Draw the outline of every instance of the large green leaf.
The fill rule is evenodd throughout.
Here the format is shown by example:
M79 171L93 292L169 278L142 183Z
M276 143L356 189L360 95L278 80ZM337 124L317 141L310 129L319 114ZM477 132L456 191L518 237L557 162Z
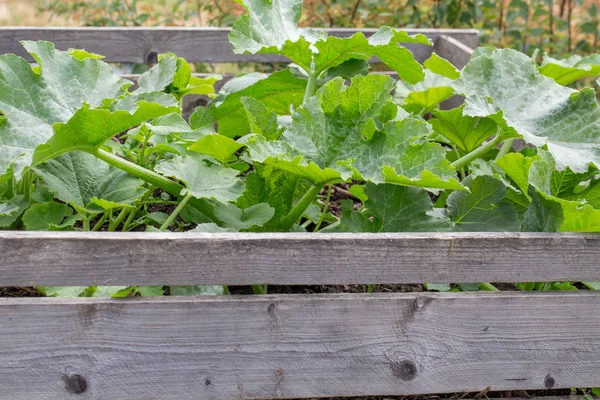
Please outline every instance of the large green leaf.
M522 189L527 184L529 197L532 201L525 217L524 223L527 230L534 230L576 232L600 232L600 210L596 209L590 204L586 203L585 198L577 199L573 192L579 183L589 179L595 172L577 174L569 170L561 171L556 171L555 161L549 153L543 151L532 157L525 157L521 155L508 155L498 160L498 164Z
M456 67L447 60L441 57L434 52L423 64L427 69L434 73L448 78L452 80L458 79L460 76L460 71L458 71Z
M401 45L401 43L410 43L431 46L430 40L426 36L419 34L414 36L408 35L405 31L401 31L388 27L382 27L370 37L366 38L363 33L357 33L348 38L341 38L332 36L316 41L313 45L316 50L314 57L314 71L318 75L351 59L369 60L373 56L377 57L389 67L398 73L403 80L409 83L414 84L424 79L423 67L415 60L412 52Z
M447 201L450 215L454 222L454 229L458 231L521 231L521 223L517 213L513 206L503 201L507 191L506 187L498 180L490 176L485 175L476 177L468 182L469 193L465 192L452 192Z
M534 188L530 186L529 195L532 201L528 209L524 215L523 221L524 231L535 232L558 232L564 221L564 217L562 205L556 201L545 197Z
M41 176L45 184L56 198L71 205L80 212L97 212L107 209L130 206L137 200L143 196L146 191L142 186L144 182L116 168L109 165L89 154L82 152L73 152L61 156L35 167L35 171Z
M403 108L412 113L421 115L431 111L437 107L441 102L453 96L454 90L451 86L452 80L444 76L425 70L424 80L415 84L411 84L404 80L399 80L396 84L395 99Z
M600 76L600 54L595 54L584 57L574 55L562 60L555 59L546 55L544 57L541 65L538 70L544 75L554 79L558 83L562 85L567 85L580 79L587 77L595 77Z
M0 56L0 109L5 118L0 121L0 175L4 175L12 167L18 180L24 169L32 164L35 149L52 138L56 128L60 133L61 139L54 139L51 145L37 151L36 159L40 162L57 155L73 147L68 140L77 138L78 145L92 146L84 138L92 137L93 141L106 140L107 136L128 129L141 122L140 118L152 118L168 112L165 105L150 105L151 93L146 93L146 103L136 105L137 97L128 95L127 90L131 83L116 76L110 66L89 53L59 51L49 42L24 42L25 47L37 61L40 66L33 68L22 58L9 54ZM130 115L130 109L112 114L103 107L113 104L121 97L128 99L128 105L135 115ZM77 130L91 128L91 132ZM71 131L66 135L65 130Z
M62 224L65 219L73 214L73 209L64 204L51 201L33 205L23 214L23 222L27 229L28 230L34 230L45 231L51 228L58 229L62 228ZM66 226L72 226L75 221L72 219Z
M247 115L250 131L251 133L265 136L268 140L274 140L279 138L283 130L279 125L278 122L277 114L269 109L261 102L253 98L247 97L241 98L241 100Z
M166 176L177 178L185 184L186 188L182 190L181 195L191 194L194 198L202 198L213 199L223 203L234 201L242 195L244 190L244 184L238 176L238 171L218 165L209 165L204 157L193 155L187 155L185 156L178 156L170 160L159 163L156 168L156 171Z
M251 136L246 139L250 156L254 161L261 162L303 177L317 184L337 180L360 179L378 183L388 182L430 188L462 189L455 177L455 172L445 157L445 152L441 146L423 141L430 132L429 125L421 119L409 117L397 121L398 108L392 101L390 92L393 86L392 78L382 75L353 77L351 86L345 86L342 79L331 80L293 116L293 122L278 141L269 141L261 136Z
M105 109L94 109L85 104L65 123L58 123L54 125L55 134L44 144L37 147L33 155L32 164L36 165L68 152L78 150L91 152L102 145L113 136L145 121L178 110L175 102L167 106L142 100L135 104L135 109L131 111L120 110L112 111Z
M369 227L368 232L405 232L446 231L450 230L450 219L432 215L433 205L429 196L424 189L387 184L374 185L370 183L365 186L365 192L368 196L365 206L373 216L371 220L361 217L355 212L347 213L345 210L342 219L342 224L346 225L351 231L364 231L365 227Z
M162 91L173 82L177 69L177 58L174 56L162 56L156 65L146 72L141 75L138 81L138 93L146 93Z
M227 204L219 204L215 210L215 215L219 220L223 222L223 227L238 230L244 230L263 225L270 220L274 215L274 208L266 203L262 203L256 204L245 209L241 209L233 204L229 203Z
M236 21L229 36L235 53L278 53L286 56L306 70L310 70L311 58L312 54L309 50L310 42L316 38L317 33L312 30L300 29L297 25L302 15L302 0L236 0L246 9L247 13Z
M108 64L96 59L78 59L65 52L55 50L54 45L47 42L23 42L25 47L39 63L39 74L23 59L11 54L0 55L0 109L5 118L0 121L0 176L14 163L14 174L19 179L24 168L30 165L33 152L37 146L46 142L53 135L53 123L68 121L76 110L86 103L92 106L100 106L104 99L123 95L130 83L117 77Z
M497 124L489 118L471 117L463 114L463 107L461 107L445 111L438 110L432 113L436 118L429 120L435 132L439 134L454 144L460 149L467 153L471 152L477 148L485 141L497 132Z
M190 66L185 59L178 57L171 53L168 53L159 55L157 64L148 71L141 75L138 82L139 88L136 92L141 93L160 92L164 90L180 99L187 95L193 94L202 95L210 95L214 93L214 83L222 78L218 75L201 78L192 75Z
M329 36L325 32L298 28L297 24L302 15L302 0L238 0L245 8L248 13L240 18L233 27L229 37L235 53L274 53L286 56L308 73L311 69L318 76L326 71L352 59L368 60L375 55L394 70L405 80L411 83L416 83L423 79L423 68L414 58L412 52L400 45L400 43L411 43L431 45L430 40L422 34L411 36L402 31L395 30L389 27L382 27L368 39L360 32L348 38Z
M229 137L243 136L251 132L246 111L242 102L242 98L252 98L260 101L269 110L279 115L289 115L291 106L299 106L302 102L306 88L306 81L296 77L288 69L269 75L253 73L231 80L223 87L218 96L210 104L208 108L219 126L219 133Z
M261 226L253 228L254 231L272 232L281 230L281 226L280 222L289 212L292 208L296 199L298 188L298 177L294 175L273 167L256 164L255 171L246 176L246 189L243 196L238 199L236 203L240 208L245 209L264 203L268 204L272 207L274 212L272 218Z
M542 75L538 71L534 61L522 53L508 49L497 50L485 49L477 52L462 72L461 78L454 82L454 86L457 91L466 95L465 115L488 117L496 121L502 128L505 136L521 135L527 142L540 147L545 145L556 160L556 166L560 171L568 167L575 172L586 172L590 163L600 166L600 111L595 98L595 91L589 88L578 91L560 85L552 79Z
M30 205L30 202L24 199L23 195L18 195L7 201L0 203L0 228L9 227L17 220Z

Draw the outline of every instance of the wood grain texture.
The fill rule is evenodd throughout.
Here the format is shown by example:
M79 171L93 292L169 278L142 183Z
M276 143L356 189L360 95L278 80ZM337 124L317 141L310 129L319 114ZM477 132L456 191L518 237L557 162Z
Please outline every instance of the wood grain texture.
M461 69L467 64L477 46L471 46L449 35L440 35L435 39L434 51L439 55L449 61L458 68Z
M285 62L286 58L266 54L252 55L248 54L242 55L234 54L227 37L229 28L99 28L6 27L1 27L0 32L0 53L13 53L30 58L18 42L22 40L45 40L53 42L59 49L80 48L103 55L108 62L126 62L142 64L155 61L158 53L173 52L191 62L221 63L226 62ZM426 29L406 29L410 34L422 33L434 40L441 35L451 37L470 47L476 47L478 40L478 30ZM340 29L328 29L331 35L347 37L359 31L368 36L376 31L372 29ZM412 50L419 61L424 61L433 51L432 47L421 45L406 45Z
M14 400L110 399L114 400L261 399L344 396L391 395L449 392L480 391L489 386L494 390L561 388L600 386L600 295L595 293L481 294L448 294L329 295L269 296L106 300L92 299L0 299L0 392L3 398Z
M398 283L569 281L600 281L600 234L512 233L405 233L383 234L314 234L310 233L260 234L236 233L224 234L160 233L130 233L36 232L0 231L0 286L69 285L162 285L217 284L243 285L264 283L273 284L343 284Z

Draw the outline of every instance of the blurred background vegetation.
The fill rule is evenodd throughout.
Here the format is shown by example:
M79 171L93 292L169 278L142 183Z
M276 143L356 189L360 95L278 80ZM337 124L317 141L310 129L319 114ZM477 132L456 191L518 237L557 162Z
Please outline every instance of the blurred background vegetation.
M558 57L570 54L588 54L598 51L600 14L597 0L474 0L305 0L305 11L302 25L318 27L376 27L387 25L402 28L406 27L425 28L472 28L480 30L482 44L514 48L531 54L536 48ZM0 23L7 25L65 25L98 26L230 26L244 10L233 0L48 0L0 0Z

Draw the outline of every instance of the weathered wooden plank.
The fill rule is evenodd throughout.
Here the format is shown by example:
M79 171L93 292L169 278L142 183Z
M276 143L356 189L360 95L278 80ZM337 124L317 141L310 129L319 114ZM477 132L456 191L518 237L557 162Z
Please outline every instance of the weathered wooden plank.
M378 283L477 282L575 281L600 281L600 234L500 233L405 233L383 234L306 234L299 233L273 234L234 234L148 233L16 232L2 231L0 235L0 286L68 285L158 285L213 284L245 285L262 283L277 284L355 284Z
M81 48L106 56L105 61L118 62L142 63L155 62L157 53L173 52L191 62L221 63L226 62L270 62L287 61L283 58L267 54L257 55L238 55L233 53L227 38L230 28L169 28L165 27L155 28L97 28L7 27L1 27L0 32L0 53L13 53L28 57L18 41L25 40L47 40L56 44L59 49ZM426 29L406 29L411 34L422 33L435 40L441 35L451 37L467 46L476 47L478 38L478 30ZM406 45L412 50L419 61L424 61L432 52L432 47L421 45ZM359 30L368 36L376 31L372 29L329 29L330 34L343 37L350 36Z
M78 398L83 399L219 399L258 399L411 394L491 390L600 387L600 293L517 294L463 294L433 294L255 296L244 297L105 300L93 299L0 299L0 390L4 398L13 400Z
M477 46L470 46L460 41L453 37L446 35L441 35L436 38L434 46L434 50L437 54L451 62L454 65L459 68L463 68L468 62Z

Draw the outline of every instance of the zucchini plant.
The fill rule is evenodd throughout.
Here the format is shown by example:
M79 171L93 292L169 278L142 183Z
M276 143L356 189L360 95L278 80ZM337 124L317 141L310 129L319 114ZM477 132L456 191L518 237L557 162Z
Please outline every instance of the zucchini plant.
M156 65L140 77L136 90L97 55L81 50L58 51L50 42L22 42L37 63L33 65L10 53L0 56L0 227L5 229L107 231L290 232L424 232L463 231L600 232L600 113L594 88L572 89L574 81L600 75L600 63L596 58L557 60L545 56L542 64L512 49L479 48L462 72L435 53L421 65L404 44L433 45L428 38L383 26L368 39L361 32L347 38L329 37L325 31L297 27L302 13L302 0L244 0L245 14L234 25L229 39L236 53L274 53L291 59L290 67L270 75L251 73L232 79L216 94L212 86L220 77L197 78L186 61L172 54L161 55ZM48 295L161 295L164 288L127 287L45 288L40 289ZM213 97L206 107L198 107L188 120L182 116L182 101L190 93ZM170 287L171 294L222 293L226 288ZM375 56L398 75L398 81L388 74L369 73L369 60ZM334 189L343 185L351 194L333 210L329 207ZM456 94L465 97L461 107L445 111L439 104Z

